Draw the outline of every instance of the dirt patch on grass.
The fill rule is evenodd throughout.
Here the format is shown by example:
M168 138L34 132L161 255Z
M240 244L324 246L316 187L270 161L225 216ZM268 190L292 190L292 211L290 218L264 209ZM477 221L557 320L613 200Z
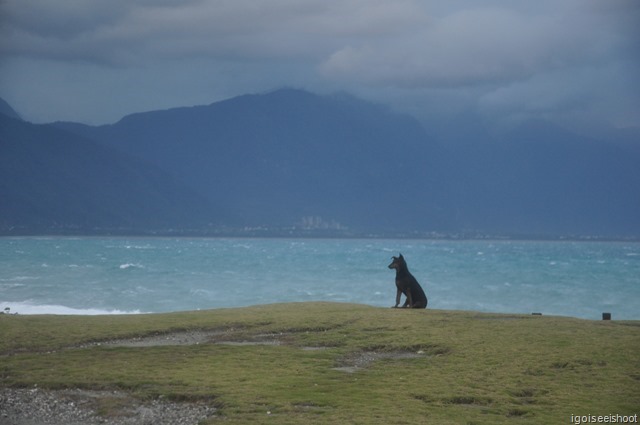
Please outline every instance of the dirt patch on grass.
M271 333L249 334L243 329L229 329L199 330L188 330L146 335L128 338L100 341L83 344L75 348L110 347L135 347L139 348L165 346L177 346L207 344L212 344L242 346L267 345L272 346L293 344L296 332L291 331ZM329 348L325 346L302 346L302 350L319 350ZM307 329L301 332L309 332Z
M225 334L225 331L217 330L204 331L200 330L190 330L188 331L182 331L142 336L123 339L119 339L97 342L83 345L82 348L99 346L110 347L144 347L167 346L194 345L211 342Z
M75 389L69 390L17 389L2 388L0 392L0 423L7 425L132 425L137 424L172 425L195 425L202 421L215 415L217 408L210 402L179 403L164 399L140 400L123 391L99 391Z
M344 357L339 360L339 366L332 368L335 370L347 373L354 373L361 369L366 367L379 360L386 359L392 359L396 360L405 359L412 359L421 357L423 354L415 352L401 351L380 352L370 351L363 351L357 353L351 354Z
M338 361L338 365L332 369L347 373L354 373L369 366L376 361L389 359L394 360L416 359L417 358L447 354L450 350L444 347L436 346L417 346L399 350L382 346L348 354L342 357Z
M237 345L280 345L287 336L284 334L269 334L247 335L236 329L217 329L213 330L188 330L154 334L136 337L95 342L81 345L80 348L101 347L143 347L175 346L208 344Z

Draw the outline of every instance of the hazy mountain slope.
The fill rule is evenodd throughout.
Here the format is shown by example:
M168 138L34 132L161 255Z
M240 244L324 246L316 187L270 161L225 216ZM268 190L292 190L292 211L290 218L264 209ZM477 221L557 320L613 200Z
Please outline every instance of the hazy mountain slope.
M57 127L96 141L110 148L152 164L166 171L219 208L208 218L237 230L247 226L281 230L292 226L323 227L347 227L357 234L424 234L428 232L540 235L640 236L640 153L632 132L621 141L591 139L542 121L528 122L506 133L493 133L480 118L468 112L428 133L415 119L346 95L320 96L300 90L285 89L265 94L242 96L209 105L133 114L112 125L95 127L72 123L56 123Z
M640 157L629 152L614 143L607 143L580 136L546 122L526 122L504 136L501 142L490 146L491 157L474 181L481 184L485 197L476 201L475 211L487 227L505 232L519 232L557 234L640 234ZM480 220L476 226L484 225Z
M164 172L139 160L48 125L35 125L0 115L0 198L2 202L0 209L0 228L4 232L99 231L155 230L171 228L203 227L211 214L209 205L183 186L176 183Z
M339 222L352 229L367 230L378 228L396 230L440 228L447 225L443 209L444 198L435 156L436 148L417 121L407 116L394 114L383 108L345 96L321 97L304 91L284 89L264 95L248 95L206 106L183 108L130 115L113 125L96 128L75 128L108 145L150 161L178 176L209 199L224 203L235 215L234 225L290 226L309 216L321 216L323 220Z
M0 98L0 115L4 115L8 117L17 119L21 120L22 119L18 113L7 103L4 99Z

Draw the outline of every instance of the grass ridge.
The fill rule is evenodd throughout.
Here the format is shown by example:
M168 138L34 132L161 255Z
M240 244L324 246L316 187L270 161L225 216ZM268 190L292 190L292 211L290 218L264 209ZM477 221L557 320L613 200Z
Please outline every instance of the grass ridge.
M229 423L299 423L318 424L332 422L374 424L400 423L479 424L567 423L575 412L635 414L640 403L640 327L633 322L606 322L557 317L433 310L412 311L342 303L310 302L164 314L109 316L0 316L0 387L105 390L124 391L136 398L166 398L177 402L209 403L219 408L220 417L209 419L212 425L223 419ZM178 345L159 345L151 342L189 332L200 333L197 338ZM150 344L112 346L107 341L149 337ZM100 406L103 416L113 415L108 400Z

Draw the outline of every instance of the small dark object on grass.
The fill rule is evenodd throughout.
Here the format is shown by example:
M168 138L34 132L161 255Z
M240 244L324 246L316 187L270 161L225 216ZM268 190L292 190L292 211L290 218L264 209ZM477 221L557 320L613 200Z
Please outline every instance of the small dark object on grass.
M605 312L603 312L602 315L602 320L611 320L611 313Z
M402 254L399 254L399 257L392 257L393 261L388 267L396 270L396 277L395 281L397 289L396 302L394 308L397 308L400 302L401 294L405 294L406 298L403 308L426 308L427 306L428 300L422 288L413 275L409 272L407 264Z

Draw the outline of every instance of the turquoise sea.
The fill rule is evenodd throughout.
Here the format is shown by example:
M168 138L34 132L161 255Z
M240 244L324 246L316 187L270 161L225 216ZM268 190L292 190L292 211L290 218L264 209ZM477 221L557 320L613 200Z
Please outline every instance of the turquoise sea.
M366 239L255 239L52 237L0 238L0 309L19 314L90 314L163 312L231 307L284 302L325 301L361 303L381 307L392 307L395 297L394 271L387 268L391 255L404 254L411 271L422 285L429 298L429 308L529 314L533 312L600 320L603 312L611 312L614 319L640 319L640 243L620 242L458 241Z

